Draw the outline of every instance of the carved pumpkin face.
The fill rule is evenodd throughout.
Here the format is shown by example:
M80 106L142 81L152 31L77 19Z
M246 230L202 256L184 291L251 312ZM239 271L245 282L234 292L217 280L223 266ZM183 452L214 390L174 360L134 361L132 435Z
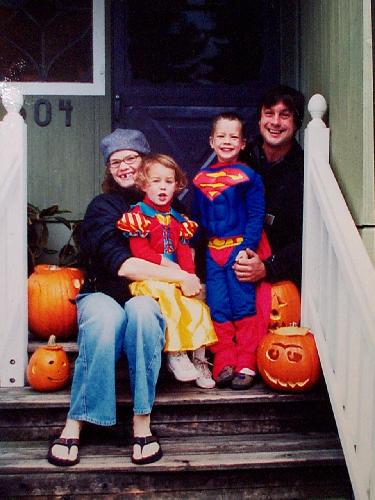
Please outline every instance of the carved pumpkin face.
M286 326L293 324L299 324L300 320L300 294L296 285L290 281L281 281L273 284L271 289L272 301L269 327L273 329Z
M257 354L258 369L265 383L275 389L283 391L301 392L311 389L319 379L320 375L320 364L314 338L309 329L301 327L283 327L270 332L266 335L258 347Z
M67 356L61 345L55 344L54 336L51 336L48 345L38 348L33 354L30 359L27 370L27 378L32 388L39 391L53 391L61 388L65 386L69 380L70 374L70 368Z
M77 333L77 312L75 303L75 299L83 282L83 274L79 269L73 268L62 268L52 265L38 265L28 280L28 311L29 329L38 337L47 339L52 334L61 339L70 337Z

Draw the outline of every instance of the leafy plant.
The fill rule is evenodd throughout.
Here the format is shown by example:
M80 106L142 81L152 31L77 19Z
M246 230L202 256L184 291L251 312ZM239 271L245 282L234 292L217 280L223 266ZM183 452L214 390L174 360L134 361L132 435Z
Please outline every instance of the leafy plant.
M79 248L79 237L80 221L76 222L71 222L61 215L72 212L70 210L62 209L56 204L52 205L48 208L42 209L28 202L27 207L27 219L28 229L27 233L28 241L28 268L30 275L36 264L43 253L49 255L58 253L59 261L59 266L71 266L77 263ZM60 251L48 248L49 231L48 227L48 223L60 223L67 227L70 231L70 236L67 244L62 247Z

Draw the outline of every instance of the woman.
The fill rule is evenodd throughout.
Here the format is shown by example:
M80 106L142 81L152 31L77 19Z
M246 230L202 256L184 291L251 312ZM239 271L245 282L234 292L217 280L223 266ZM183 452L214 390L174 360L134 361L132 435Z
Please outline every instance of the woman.
M141 196L134 186L134 176L142 161L142 156L150 152L146 138L139 130L117 129L102 140L100 146L106 165L105 179L102 186L104 193L94 198L89 205L82 224L81 249L88 263L85 283L77 298L78 320L78 341L79 353L76 363L71 392L71 403L66 424L59 438L54 441L49 448L48 459L53 465L69 466L79 462L79 435L84 422L107 426L114 425L116 420L115 365L121 355L125 354L128 360L130 385L133 402L133 431L134 439L132 461L137 464L151 463L161 458L162 451L157 437L152 435L150 424L150 415L155 397L155 390L161 363L161 354L165 340L165 321L156 301L150 297L129 297L128 280L155 279L179 283L185 294L191 296L199 293L201 286L197 276L176 268L163 267L131 256L128 241L116 227L116 222Z

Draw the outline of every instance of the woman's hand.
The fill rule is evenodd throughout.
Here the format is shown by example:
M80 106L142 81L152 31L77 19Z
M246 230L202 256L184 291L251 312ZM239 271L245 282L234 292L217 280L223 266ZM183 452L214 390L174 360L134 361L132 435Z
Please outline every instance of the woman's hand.
M233 268L237 278L241 282L256 282L266 277L266 270L264 264L257 254L253 251L249 249L246 249L246 258L241 252L241 258L236 261L232 268Z
M184 296L191 297L199 294L202 288L202 286L198 277L194 274L190 274L186 273L186 278L183 279L180 283L181 290Z
M162 256L161 260L161 264L162 266L177 269L181 269L181 267L175 262L169 259Z

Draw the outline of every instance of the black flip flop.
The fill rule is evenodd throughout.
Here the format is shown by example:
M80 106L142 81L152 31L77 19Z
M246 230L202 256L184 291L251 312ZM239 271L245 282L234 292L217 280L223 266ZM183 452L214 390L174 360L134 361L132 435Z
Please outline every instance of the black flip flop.
M49 448L47 458L48 462L54 465L59 466L73 466L80 462L79 452L75 460L63 459L56 456L52 454L52 449L55 445L59 445L67 447L69 452L72 446L77 446L79 449L79 439L73 438L56 438L52 443Z
M136 459L133 454L131 459L134 464L140 465L149 464L157 461L162 458L163 454L159 441L158 436L153 436L139 437L133 437L133 446L136 444L141 447L141 452L142 454L143 447L149 444L156 442L160 446L157 452L144 458Z

